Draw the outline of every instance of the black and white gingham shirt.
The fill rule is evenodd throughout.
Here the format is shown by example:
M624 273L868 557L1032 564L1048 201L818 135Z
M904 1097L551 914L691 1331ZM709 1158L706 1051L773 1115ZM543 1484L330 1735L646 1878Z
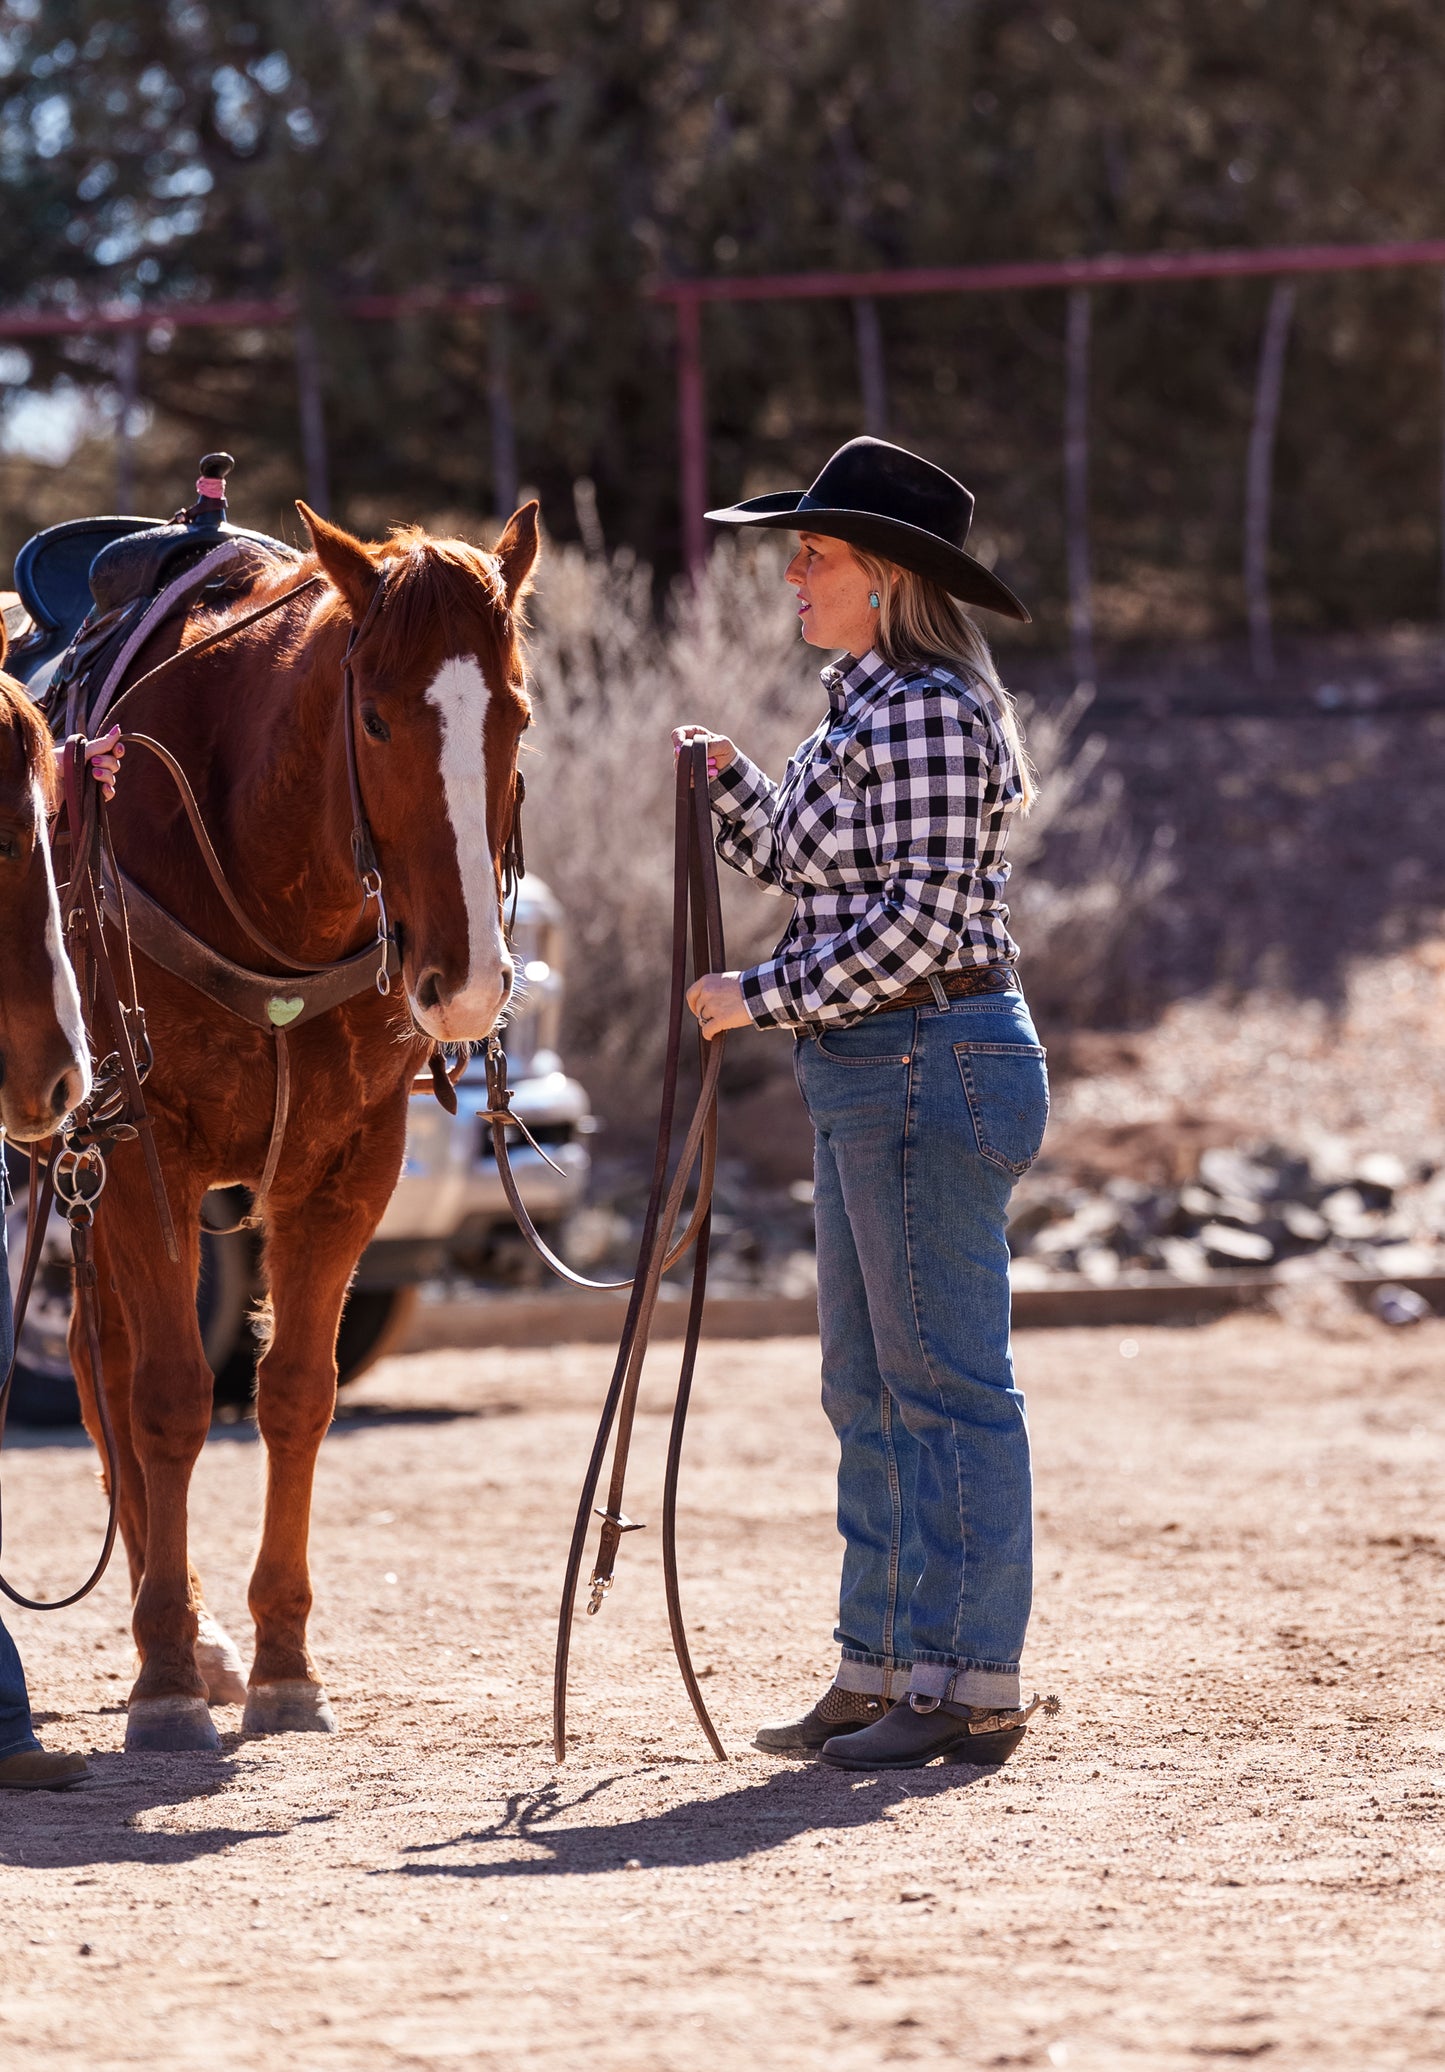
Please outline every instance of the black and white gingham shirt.
M1003 895L1010 869L1003 856L1008 825L1023 799L1019 771L987 688L938 664L897 671L873 653L821 671L830 711L795 753L777 786L741 753L711 782L710 798L719 826L717 852L726 863L796 899L795 915L771 959L741 973L743 995L753 1022L767 1028L846 1023L933 972L1016 961Z

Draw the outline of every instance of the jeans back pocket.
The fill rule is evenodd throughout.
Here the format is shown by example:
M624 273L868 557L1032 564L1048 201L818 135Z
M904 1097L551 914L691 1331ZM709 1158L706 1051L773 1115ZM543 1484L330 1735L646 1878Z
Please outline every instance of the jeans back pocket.
M1044 1048L1037 1044L976 1042L960 1042L953 1045L981 1156L1018 1178L1031 1166L1041 1147L1049 1111L1049 1092Z

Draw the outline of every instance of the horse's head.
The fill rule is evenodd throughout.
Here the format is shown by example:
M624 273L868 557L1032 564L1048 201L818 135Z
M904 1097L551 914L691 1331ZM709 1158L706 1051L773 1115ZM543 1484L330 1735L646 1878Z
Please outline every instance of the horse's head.
M432 539L416 529L398 530L384 546L367 546L300 506L323 570L340 594L354 626L362 626L384 572L386 593L352 657L359 789L380 860L388 911L400 944L405 988L415 1023L440 1042L475 1040L490 1034L510 995L513 973L502 926L502 859L516 811L518 743L530 719L518 633L520 608L539 549L536 502L513 515L492 554L461 541Z
M26 1143L47 1136L91 1089L89 1054L75 978L65 948L48 832L48 816L55 798L55 757L42 717L18 684L0 672L0 942L5 945L0 970L0 1125L10 1137ZM3 635L0 631L0 665L4 658Z

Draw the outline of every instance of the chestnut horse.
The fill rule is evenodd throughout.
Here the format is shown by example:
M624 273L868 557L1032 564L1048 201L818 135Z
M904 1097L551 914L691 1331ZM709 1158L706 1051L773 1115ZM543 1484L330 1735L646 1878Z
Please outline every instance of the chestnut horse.
M403 980L384 998L374 987L289 1029L291 1111L262 1213L273 1325L258 1371L256 1415L267 1458L263 1526L248 1595L257 1644L247 1685L233 1644L206 1612L187 1544L187 1485L210 1424L212 1389L195 1310L201 1201L208 1188L261 1182L271 1136L279 1060L269 1035L136 952L154 1062L145 1089L182 1258L168 1262L139 1146L119 1145L96 1217L104 1379L120 1449L120 1522L131 1568L140 1670L128 1703L127 1748L194 1749L219 1745L207 1704L245 1700L244 1731L332 1730L335 1720L307 1649L309 1517L315 1462L335 1404L337 1331L347 1286L400 1174L411 1082L438 1046L487 1037L507 1002L513 977L501 920L501 860L516 806L518 738L530 719L516 629L539 543L534 503L511 518L494 553L407 529L367 546L304 509L315 558L267 576L216 613L191 615L179 660L146 684L144 653L117 716L127 730L158 738L184 767L225 874L252 924L299 961L317 965L358 952L376 933L375 906L363 908L353 853L342 660L355 633L350 685L359 795L384 884ZM253 969L263 962L216 894L172 783L156 760L132 748L108 813L121 872L223 956ZM188 661L183 651L310 576L326 579ZM96 1423L79 1331L71 1339L89 1427Z
M40 714L19 685L2 673L7 640L0 620L0 945L0 1132L22 1143L48 1138L65 1115L90 1093L89 1055L75 978L65 949L47 820L56 803L56 763L50 737Z

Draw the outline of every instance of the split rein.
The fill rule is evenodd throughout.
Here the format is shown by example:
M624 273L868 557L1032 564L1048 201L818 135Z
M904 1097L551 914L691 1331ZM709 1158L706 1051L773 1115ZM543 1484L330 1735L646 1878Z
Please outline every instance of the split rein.
M698 977L724 968L725 956L704 743L682 749L676 767L673 924L668 1019L654 1167L636 1270L631 1283L586 1282L556 1259L537 1234L510 1171L505 1126L518 1120L511 1115L501 1044L493 1037L487 1055L490 1123L499 1172L519 1226L546 1262L576 1286L631 1289L619 1346L577 1508L565 1573L554 1660L553 1730L555 1759L565 1760L569 1657L576 1598L590 1521L610 1441L613 1457L590 1582L588 1612L597 1613L611 1590L622 1536L640 1528L621 1508L642 1371L664 1272L691 1248L693 1256L692 1284L665 1470L662 1509L663 1573L671 1639L681 1676L700 1726L718 1760L728 1759L703 1699L691 1658L681 1608L676 1549L676 1506L682 1447L705 1301L717 1143L717 1094L724 1048L722 1037L699 1042L701 1085L679 1158L668 1182L690 969ZM685 1232L672 1242L693 1168L697 1168L697 1196Z

